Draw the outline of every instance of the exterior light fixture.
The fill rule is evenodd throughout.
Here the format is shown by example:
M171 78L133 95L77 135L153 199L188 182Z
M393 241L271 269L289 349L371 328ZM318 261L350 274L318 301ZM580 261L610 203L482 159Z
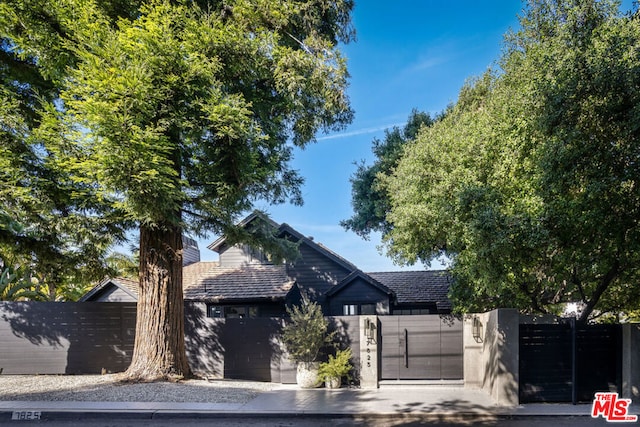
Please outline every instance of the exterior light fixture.
M375 322L371 321L371 319L367 318L365 320L365 335L368 341L372 342L376 342L375 341L376 332L375 334L376 327Z
M483 327L482 323L477 316L474 316L473 320L472 329L472 335L474 339L477 343L479 343L483 341Z

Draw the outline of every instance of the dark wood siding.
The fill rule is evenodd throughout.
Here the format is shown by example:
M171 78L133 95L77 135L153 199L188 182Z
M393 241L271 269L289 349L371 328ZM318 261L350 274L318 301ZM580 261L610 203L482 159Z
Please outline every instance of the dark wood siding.
M300 245L300 256L293 265L288 265L287 272L290 277L295 280L302 291L307 293L322 304L324 304L324 294L333 286L352 272L351 271L318 251L304 244Z
M135 326L136 304L93 303L54 303L42 302L8 303L3 301L0 305L0 366L5 374L63 374L100 373L103 369L109 372L123 371L128 367L133 349Z
M186 318L186 342L189 361L194 372L207 377L242 379L288 383L295 383L295 366L287 358L279 339L284 320L276 318L238 319L214 319L206 318L206 306L202 303L190 303L185 306ZM359 326L357 317L328 317L330 329L336 331L336 340L341 348L351 347L354 355L359 355Z
M120 302L135 303L136 299L122 289L116 286L112 285L106 287L100 291L96 294L91 297L91 302Z
M327 303L329 308L328 314L334 316L343 315L343 304L354 304L358 305L365 304L375 304L377 307L377 314L382 315L389 313L389 307L390 303L388 294L376 288L366 281L360 278L356 278L352 282L337 293L331 296Z
M200 253L197 242L193 239L183 237L183 267L200 261Z

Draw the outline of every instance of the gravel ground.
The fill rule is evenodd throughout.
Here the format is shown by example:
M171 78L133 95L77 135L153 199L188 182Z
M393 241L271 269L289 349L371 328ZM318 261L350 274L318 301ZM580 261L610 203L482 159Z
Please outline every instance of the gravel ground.
M275 388L276 384L250 381L208 380L188 380L175 383L162 382L148 383L120 383L118 375L108 375L0 375L0 401L81 401L182 402L215 403L246 403L261 393Z

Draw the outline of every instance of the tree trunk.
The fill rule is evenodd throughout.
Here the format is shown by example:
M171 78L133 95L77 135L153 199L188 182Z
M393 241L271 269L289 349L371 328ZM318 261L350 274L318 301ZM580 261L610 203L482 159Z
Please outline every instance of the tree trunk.
M191 376L186 355L184 333L184 307L182 281L182 239L180 227L168 224L151 228L144 226L140 226L140 256L139 295L137 305L137 317L134 350L131 364L125 374L126 379L136 381L175 380Z
M598 285L595 290L591 295L591 299L587 303L580 316L577 322L586 323L589 319L589 317L593 311L603 294L618 275L620 271L620 263L616 260L611 268L603 278Z

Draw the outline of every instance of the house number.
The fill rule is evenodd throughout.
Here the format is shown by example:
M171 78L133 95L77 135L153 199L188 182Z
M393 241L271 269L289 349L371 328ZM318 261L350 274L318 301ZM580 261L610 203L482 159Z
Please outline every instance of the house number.
M12 414L12 420L40 420L41 418L41 412L39 411L14 411Z
M369 348L367 348L367 367L371 367L371 357L370 352L371 354L371 349Z

